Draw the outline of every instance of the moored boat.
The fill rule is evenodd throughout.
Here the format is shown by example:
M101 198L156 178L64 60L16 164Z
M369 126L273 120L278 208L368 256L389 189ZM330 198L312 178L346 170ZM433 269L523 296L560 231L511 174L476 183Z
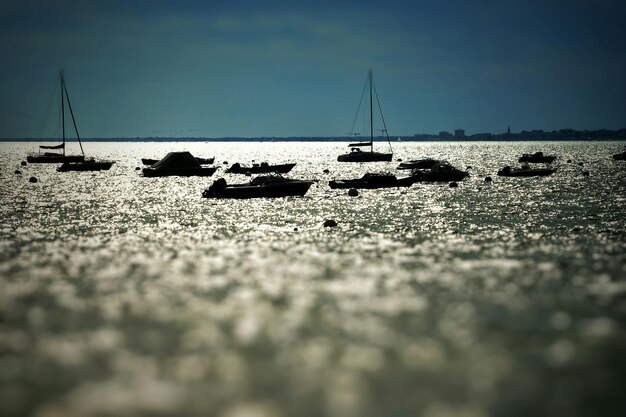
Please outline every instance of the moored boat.
M424 169L429 169L441 161L435 159L429 158L424 158L426 159L413 160L400 163L397 168L399 170Z
M620 161L626 160L626 151L623 151L625 152L615 154L613 155L613 159L616 160L622 160Z
M379 99L373 84L373 75L371 69L368 74L369 94L369 120L370 136L369 141L351 143L348 145L352 150L348 153L337 156L337 162L389 162L392 160L393 152L387 153L375 152L373 146L374 140L373 131L374 133L373 116L373 98L376 97L376 102L381 116L383 127L382 131L385 135L391 151L391 145L386 126ZM357 112L357 117L359 113L364 95L362 95ZM354 127L357 118L356 116L353 124L352 131L354 131ZM360 148L370 147L368 151Z
M73 112L64 76L62 71L60 74L60 96L61 106L60 104L61 120L62 143L57 145L39 145L39 153L32 153L27 155L27 162L32 163L55 163L78 162L83 161L85 157ZM67 155L66 150L65 110L65 104L66 100L68 106L79 145L80 145L81 155ZM60 152L47 152L53 150L62 151ZM47 151L41 153L42 149Z
M58 172L81 171L101 171L110 169L114 162L110 161L97 161L92 158L88 158L83 161L73 162L66 162L56 169Z
M206 198L248 199L253 198L275 198L293 196L304 196L314 181L290 179L275 174L269 175L258 176L248 183L238 184L227 184L226 180L222 178L218 179L208 188L203 191L202 196Z
M165 157L149 167L143 168L142 172L145 177L183 176L211 176L217 169L217 167L203 167L191 153L186 151L184 152L170 152Z
M532 154L523 154L518 160L518 162L523 163L551 163L558 157L545 155L544 156L543 152L536 152Z
M331 189L344 189L348 188L365 189L390 188L403 187L408 187L417 182L417 178L410 176L399 178L392 174L388 173L367 173L358 179L338 180L332 180L328 182Z
M509 166L505 166L497 172L497 176L514 177L519 177L548 176L553 174L557 170L550 168L531 168L529 167L513 168Z
M254 164L251 166L244 166L238 163L235 163L229 168L224 172L228 173L243 174L249 173L253 174L270 173L288 173L297 163L291 163L271 165L265 162L258 164Z
M411 176L415 178L415 182L440 182L461 181L470 175L467 171L463 171L453 166L445 161L439 161L428 169L414 169Z
M198 162L202 165L206 165L213 164L215 159L214 157L210 158L205 158L195 157ZM147 165L149 166L154 164L158 162L160 160L158 159L142 158L141 160L143 165Z

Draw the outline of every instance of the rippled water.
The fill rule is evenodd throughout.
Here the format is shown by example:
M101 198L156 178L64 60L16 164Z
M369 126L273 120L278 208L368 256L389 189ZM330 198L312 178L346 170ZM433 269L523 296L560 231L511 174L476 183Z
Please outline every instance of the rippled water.
M471 176L454 189L445 184L417 184L408 189L364 190L355 199L327 186L327 180L359 177L368 170L393 169L395 164L339 164L335 156L345 151L345 143L85 143L87 154L118 161L108 173L56 173L54 165L19 165L37 144L1 143L0 150L0 415L62 416L159 415L247 417L302 416L437 416L622 415L626 373L626 219L626 163L610 159L625 144L610 143L394 143L395 157L409 159L429 156L447 159L460 168L470 165ZM136 168L141 157L159 157L171 150L187 150L219 162L298 162L290 177L319 180L304 198L238 201L200 199L201 191L224 173L221 168L213 178L142 178ZM514 163L519 154L538 150L559 155L557 174L546 178L499 178L494 175L501 166ZM331 217L340 225L331 229L320 226ZM244 176L227 176L227 181L245 180ZM482 181L487 174L494 178L492 185Z

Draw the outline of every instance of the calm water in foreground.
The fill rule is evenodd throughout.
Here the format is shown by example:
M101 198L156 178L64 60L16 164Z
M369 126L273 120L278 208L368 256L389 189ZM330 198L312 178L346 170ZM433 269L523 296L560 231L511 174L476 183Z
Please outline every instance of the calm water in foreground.
M346 150L345 143L85 143L87 155L118 161L110 171L97 173L56 173L56 165L19 165L35 143L0 143L0 416L220 416L227 417L390 416L559 416L623 415L626 376L626 163L611 160L611 154L624 150L624 143L396 143L394 158L442 157L472 174L455 189L445 184L417 184L408 189L364 190L356 199L326 186L329 179L359 177L368 170L393 170L396 164L339 164L335 157ZM291 177L320 180L304 198L238 201L200 199L201 191L224 174L221 168L213 178L142 178L136 168L141 157L159 157L171 150L188 150L198 156L216 156L217 164L249 161L297 162ZM557 174L546 178L498 178L497 168L515 162L520 153L538 150L559 155ZM320 225L331 217L340 224L330 230ZM246 177L226 176L228 181L244 182ZM487 174L495 178L491 185L482 181Z

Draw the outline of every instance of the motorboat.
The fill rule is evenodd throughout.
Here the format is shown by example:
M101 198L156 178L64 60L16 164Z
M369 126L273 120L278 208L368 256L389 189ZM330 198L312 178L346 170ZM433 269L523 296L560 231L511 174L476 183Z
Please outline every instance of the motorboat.
M400 187L408 187L417 182L415 177L410 176L399 178L390 173L367 173L360 178L344 180L332 180L328 182L331 189L345 189L349 188L364 189L393 188Z
M272 165L266 162L263 162L259 164L254 164L251 166L245 166L238 163L235 163L229 168L224 172L228 173L243 174L249 173L251 174L272 173L288 173L297 163L291 163Z
M251 198L274 198L292 196L304 196L314 181L299 180L286 178L278 174L264 175L256 177L249 182L241 184L228 184L224 178L217 179L211 186L203 191L202 196L206 198L250 199Z
M497 172L497 176L514 177L519 177L548 176L553 174L557 170L552 168L532 168L525 166L518 168L511 167L509 166L505 166Z

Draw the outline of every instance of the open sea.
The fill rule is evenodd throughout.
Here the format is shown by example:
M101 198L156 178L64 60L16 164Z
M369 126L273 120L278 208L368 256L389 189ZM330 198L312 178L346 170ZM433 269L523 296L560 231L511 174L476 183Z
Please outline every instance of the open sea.
M626 161L614 161L611 155L624 150L624 142L394 143L394 159L441 158L472 174L455 189L446 184L417 184L405 189L361 190L358 198L328 187L328 180L356 178L368 171L394 170L398 162L361 164L336 163L336 156L347 151L346 143L185 143L84 143L86 155L117 161L109 171L90 173L57 173L55 164L20 164L38 143L0 143L0 416L78 416L358 417L533 416L625 416L626 378ZM200 193L223 175L230 182L247 182L248 177L224 174L224 163L244 162L298 162L288 177L319 180L302 199L204 200ZM188 150L199 157L215 157L220 168L213 177L142 178L140 157L161 157L172 150ZM518 155L538 151L558 155L555 175L543 178L501 178L495 172L504 165L517 165ZM322 228L325 219L336 219L338 227Z

